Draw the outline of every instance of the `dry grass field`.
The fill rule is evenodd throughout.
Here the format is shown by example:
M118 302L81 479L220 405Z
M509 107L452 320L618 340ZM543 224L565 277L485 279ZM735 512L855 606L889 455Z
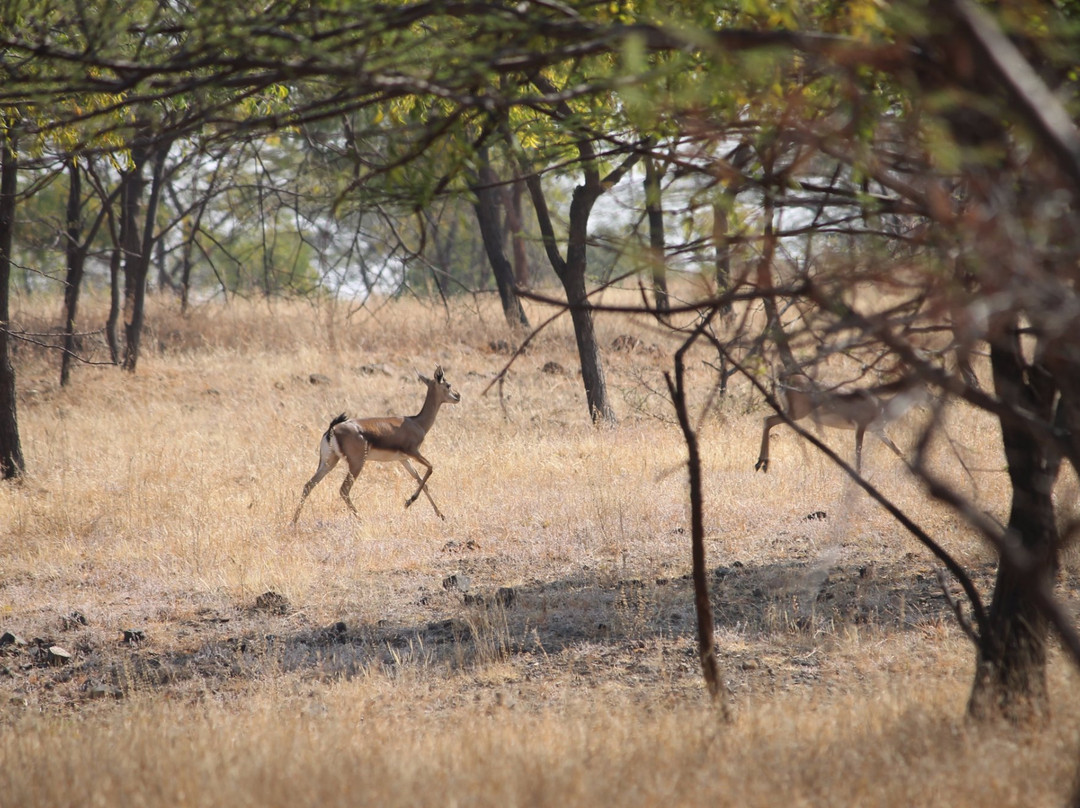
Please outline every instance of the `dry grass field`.
M977 727L963 719L974 656L939 589L934 560L803 441L777 427L768 475L753 472L764 405L740 383L702 421L709 560L721 663L733 695L734 722L721 724L705 697L696 655L683 442L660 393L675 343L645 322L606 316L597 323L619 426L595 429L588 422L569 323L559 322L541 333L513 365L502 391L487 386L508 360L505 328L494 304L467 299L447 309L406 300L355 312L343 303L210 303L181 318L170 300L152 301L143 357L134 376L105 365L79 365L68 389L58 387L58 356L25 344L17 354L20 427L29 470L22 484L0 486L0 629L26 641L0 648L0 806L484 806L1061 805L1069 795L1080 748L1079 678L1059 655L1052 661L1053 718L1039 727ZM423 448L435 467L429 489L447 519L440 522L425 499L403 509L415 485L396 464L369 464L352 492L362 518L350 516L337 494L339 470L313 491L295 528L290 521L302 487L318 465L318 439L333 415L414 414L424 395L414 371L429 375L438 361L463 400L443 408ZM961 521L928 499L892 454L868 437L867 475L990 587L993 559ZM938 447L941 470L999 519L1008 507L993 424L961 410L948 413L951 445ZM58 323L59 301L21 300L17 323L40 332ZM705 352L690 364L700 406L711 375ZM915 413L889 430L902 448L911 446ZM824 437L850 458L852 433L829 432ZM1077 580L1070 563L1061 590L1071 599ZM630 352L613 347L622 334L641 340ZM974 473L961 475L958 451ZM103 319L92 303L86 321Z

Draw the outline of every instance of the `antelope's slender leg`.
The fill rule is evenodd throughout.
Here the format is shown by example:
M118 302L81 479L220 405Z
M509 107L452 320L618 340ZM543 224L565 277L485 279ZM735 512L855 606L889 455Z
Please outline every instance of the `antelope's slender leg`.
M425 485L426 477L424 479L406 459L402 458L401 463L410 474L421 485L417 493L422 491L432 506L435 512L440 518L445 520L445 516L441 513L432 498ZM408 508L416 498L415 493L412 498L405 503ZM427 475L430 476L430 468Z
M764 419L764 424L758 460L755 465L755 471L760 470L767 473L769 464L769 452L770 432L773 427L778 424L783 423L784 419L780 414L773 414Z
M415 452L410 456L425 467L426 471L422 477L417 477L419 484L417 489L412 496L407 499L406 504L406 509L416 501L422 491L426 492L426 484L433 471L433 467L431 463L418 452ZM410 468L410 471L416 476L415 469ZM430 500L430 494L428 496Z
M875 432L876 436L901 459L905 459L903 453L882 429Z
M300 501L296 509L292 522L296 523L300 514L303 505L307 497L311 491L336 465L340 459L337 454L331 452L323 455L320 460L320 464L315 474L305 485L303 489Z
M856 471L861 474L861 463L863 443L866 427L861 425L856 427L855 462Z
M351 487L363 469L370 446L365 440L360 457L349 456L349 472L343 480L339 493L353 514L359 516L358 512L351 500L350 495Z

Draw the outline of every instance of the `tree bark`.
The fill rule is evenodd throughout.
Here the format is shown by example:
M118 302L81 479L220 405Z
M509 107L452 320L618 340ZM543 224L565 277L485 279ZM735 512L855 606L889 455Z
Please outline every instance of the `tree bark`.
M17 478L23 474L25 467L18 427L16 400L16 377L10 354L10 308L9 291L15 212L15 200L18 166L12 132L0 132L0 224L0 475L5 479Z
M1012 491L1012 501L1006 534L1022 552L1023 565L1001 557L988 616L990 634L981 640L968 708L969 714L980 719L1002 716L1016 721L1045 716L1049 707L1046 677L1048 622L1036 601L1035 588L1051 582L1056 573L1059 544L1052 494L1060 463L1060 453L1026 426L1024 419L999 417ZM1052 420L1056 383L1040 364L1026 365L1022 352L1015 315L1006 332L991 342L991 360L996 394L1013 412L1023 412L1050 424Z

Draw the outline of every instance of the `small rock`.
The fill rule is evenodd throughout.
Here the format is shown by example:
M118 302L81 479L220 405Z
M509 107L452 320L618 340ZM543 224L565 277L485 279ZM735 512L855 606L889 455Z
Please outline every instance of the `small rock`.
M542 373L554 375L566 375L566 370L557 362L553 361L549 361L542 366L541 371Z
M819 510L809 514L804 517L804 521L808 521L823 520L827 519L827 512Z
M53 645L48 648L45 653L45 657L46 661L49 665L58 666L66 664L70 662L72 658L71 653L62 647L57 645Z
M758 660L754 659L747 659L742 662L741 667L744 670L751 671L760 669L760 664Z
M442 582L442 587L448 591L457 590L465 593L469 588L471 582L469 577L460 573L456 573L444 578Z
M80 611L74 611L67 615L61 617L61 625L63 630L68 630L77 629L88 625L87 619Z
M0 637L0 648L11 646L17 646L22 647L28 644L26 640L20 636L9 632L4 632Z
M143 630L139 629L127 629L123 631L123 642L130 645L137 645L145 640L145 634Z
M308 376L309 382L313 385L328 385L332 384L332 380L326 375L317 373L313 373Z
M339 636L347 633L347 624L343 621L339 621L328 627L327 632Z
M388 377L392 375L388 369L383 365L379 364L366 364L357 368L356 370L358 374L366 376L372 376L378 374Z
M612 350L619 352L632 352L636 349L642 346L642 341L636 337L624 334L616 337L613 341L611 345Z
M272 591L268 591L256 597L254 609L280 615L285 614L289 611L290 605L288 599L284 596L278 593Z
M91 686L87 692L90 698L98 699L103 698L114 698L119 699L123 697L123 691L119 688L101 684Z

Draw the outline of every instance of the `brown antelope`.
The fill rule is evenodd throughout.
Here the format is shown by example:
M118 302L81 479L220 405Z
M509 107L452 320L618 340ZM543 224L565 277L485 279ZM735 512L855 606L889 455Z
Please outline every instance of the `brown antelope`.
M433 470L432 464L420 454L419 449L433 423L442 404L460 402L460 396L445 379L442 368L436 364L434 379L429 379L418 373L419 379L427 385L427 393L421 410L416 416L397 416L349 419L343 413L332 420L320 443L320 461L316 473L305 485L293 519L293 525L297 522L304 502L311 490L344 458L348 464L348 471L339 493L353 513L359 515L349 496L351 487L367 461L399 461L420 486L406 501L405 508L411 507L422 491L439 517L445 519L425 487ZM421 477L411 463L410 458L425 467L427 472Z
M869 430L902 459L902 452L884 431L887 424L900 417L923 396L919 380L906 378L892 383L875 387L852 390L822 390L806 374L794 373L787 376L781 387L785 415L792 421L798 421L809 416L817 425L855 430L855 469L860 472L863 438ZM765 417L759 456L754 468L767 473L769 462L769 445L770 429L785 420L779 413Z

